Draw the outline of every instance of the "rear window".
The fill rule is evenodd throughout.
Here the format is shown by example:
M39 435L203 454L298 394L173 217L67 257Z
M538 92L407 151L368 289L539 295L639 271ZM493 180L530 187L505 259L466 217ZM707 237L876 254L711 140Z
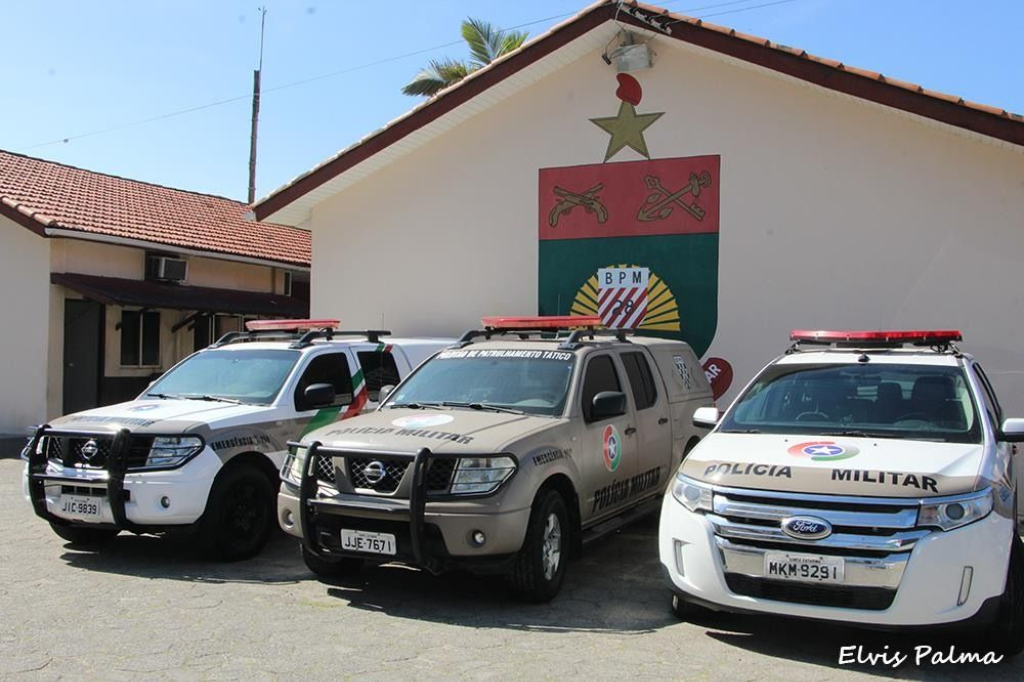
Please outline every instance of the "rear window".
M396 386L400 381L399 371L393 355L390 351L367 351L356 353L363 372L370 401L378 402L380 389L384 386L389 385Z
M961 367L864 363L852 365L774 365L766 369L737 401L723 421L721 432L817 434L977 443L981 442L981 430L976 409L964 372Z

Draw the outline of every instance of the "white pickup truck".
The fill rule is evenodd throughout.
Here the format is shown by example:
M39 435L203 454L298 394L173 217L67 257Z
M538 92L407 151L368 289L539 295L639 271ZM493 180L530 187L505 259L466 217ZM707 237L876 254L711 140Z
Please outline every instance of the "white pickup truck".
M38 516L48 521L55 533L74 544L95 544L108 541L123 531L160 534L183 531L195 533L199 546L212 558L231 560L252 556L261 549L275 523L275 497L289 439L375 407L381 385L395 385L426 357L452 341L436 339L390 339L385 331L341 331L336 320L281 320L249 322L249 331L231 333L176 365L133 401L64 416L38 428L25 451L24 492Z

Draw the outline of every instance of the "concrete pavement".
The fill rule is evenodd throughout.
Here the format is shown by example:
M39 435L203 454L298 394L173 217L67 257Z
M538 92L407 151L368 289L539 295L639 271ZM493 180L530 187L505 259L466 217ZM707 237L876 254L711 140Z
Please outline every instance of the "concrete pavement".
M124 535L99 552L67 547L30 509L20 495L21 461L7 459L0 464L0 679L273 679L287 677L314 679L624 680L629 679L857 680L870 678L1018 680L1024 678L1024 658L997 666L966 665L879 667L837 664L840 647L859 644L874 652L912 652L919 639L774 618L709 614L694 623L678 623L670 613L656 558L656 520L649 520L589 546L583 559L571 563L563 594L548 605L522 605L510 599L501 580L463 575L435 577L399 565L369 569L356 579L329 586L314 580L298 557L295 542L278 533L260 558L233 564L209 564L192 557L188 547L156 538ZM935 642L935 647L967 647L965 640Z

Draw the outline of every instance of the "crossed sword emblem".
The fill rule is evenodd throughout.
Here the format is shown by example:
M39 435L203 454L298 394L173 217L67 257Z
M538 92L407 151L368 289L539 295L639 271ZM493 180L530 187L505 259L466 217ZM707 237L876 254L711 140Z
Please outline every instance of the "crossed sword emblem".
M701 189L711 186L711 177L709 172L705 171L699 174L690 172L688 184L678 191L671 191L665 188L658 177L650 175L645 176L644 183L651 192L637 214L638 221L647 222L664 219L670 216L675 208L682 208L700 222L705 216L707 212L694 201L688 203L682 199L688 193L694 200L700 195Z

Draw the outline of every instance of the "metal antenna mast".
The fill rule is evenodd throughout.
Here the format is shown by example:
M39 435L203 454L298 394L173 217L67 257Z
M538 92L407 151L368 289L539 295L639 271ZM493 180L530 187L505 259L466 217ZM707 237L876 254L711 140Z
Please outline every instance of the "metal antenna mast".
M259 48L258 65L254 73L254 82L252 112L249 169L248 204L254 204L256 192L257 133L260 102L261 72L262 68L265 19L268 10L264 6L259 8L261 15L260 38Z

